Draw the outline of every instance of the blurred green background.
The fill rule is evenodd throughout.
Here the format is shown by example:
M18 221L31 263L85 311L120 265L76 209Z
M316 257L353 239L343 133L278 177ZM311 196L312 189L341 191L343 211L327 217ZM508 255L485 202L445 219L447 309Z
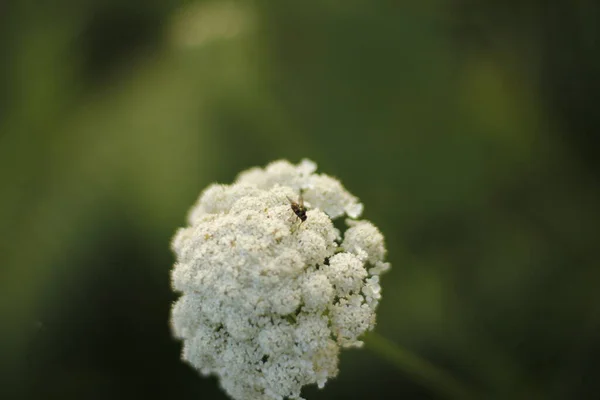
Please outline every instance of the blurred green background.
M239 171L284 157L295 163L305 156L317 162L320 171L337 177L365 203L365 216L385 233L393 269L384 278L377 332L430 360L482 392L481 399L596 399L600 390L600 290L598 217L600 165L597 150L600 121L600 7L593 1L508 1L432 0L420 2L339 0L307 1L59 0L44 2L0 1L0 324L0 397L42 399L226 398L214 378L203 378L179 360L180 344L169 337L169 308L176 295L170 291L169 271L174 260L168 242L202 189L212 182L230 183ZM368 349L342 352L340 375L322 390L310 387L303 392L309 399L378 398L439 399L433 390L397 370Z

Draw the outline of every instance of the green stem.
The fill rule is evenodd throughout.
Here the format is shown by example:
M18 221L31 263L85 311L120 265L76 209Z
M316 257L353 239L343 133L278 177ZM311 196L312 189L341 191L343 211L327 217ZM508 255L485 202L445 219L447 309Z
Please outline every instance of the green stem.
M385 338L374 332L370 332L364 339L367 348L393 364L400 370L426 386L431 388L446 398L457 399L478 399L473 392L451 376L428 361L423 358L404 349Z

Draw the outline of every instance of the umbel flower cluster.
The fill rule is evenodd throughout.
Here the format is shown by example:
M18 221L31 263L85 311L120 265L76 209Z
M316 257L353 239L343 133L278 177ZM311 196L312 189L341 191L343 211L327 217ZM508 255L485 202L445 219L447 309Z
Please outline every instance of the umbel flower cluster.
M263 169L253 168L241 173L232 185L213 184L204 191L188 215L189 226L178 230L171 245L177 257L172 272L173 289L182 294L173 306L171 321L174 336L183 340L182 358L205 375L217 375L223 388L234 400L299 398L303 385L317 383L320 388L338 372L338 355L341 348L362 346L359 336L374 328L376 308L381 295L379 275L390 267L385 261L384 237L372 223L358 219L362 212L362 204L335 179L323 174L316 174L316 164L304 159L298 166L282 160L273 162ZM290 200L300 202L301 195L307 210L304 223L292 210ZM345 216L346 229L342 233L331 220Z

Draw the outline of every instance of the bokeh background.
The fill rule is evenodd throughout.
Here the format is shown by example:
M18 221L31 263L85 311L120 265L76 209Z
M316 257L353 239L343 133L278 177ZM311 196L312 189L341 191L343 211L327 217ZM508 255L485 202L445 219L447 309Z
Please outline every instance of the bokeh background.
M2 399L226 399L214 378L203 378L179 360L180 344L169 337L169 309L176 296L170 289L169 271L174 260L168 242L202 189L214 181L230 183L239 171L284 157L295 163L306 156L319 164L320 171L336 176L365 203L365 215L385 233L393 269L383 279L384 296L379 310L377 332L431 361L481 392L480 399L592 399L600 394L599 185L598 133L600 126L600 7L593 1L511 1L431 0L419 2L338 0L310 1L59 0L51 1L0 1L0 358ZM310 399L381 398L440 399L433 389L398 370L367 348L342 353L340 375L322 390L310 387L303 392Z

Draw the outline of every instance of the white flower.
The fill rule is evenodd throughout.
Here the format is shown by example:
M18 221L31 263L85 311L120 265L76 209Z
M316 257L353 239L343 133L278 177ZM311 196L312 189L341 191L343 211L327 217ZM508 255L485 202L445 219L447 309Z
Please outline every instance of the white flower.
M225 391L235 400L299 398L302 386L316 383L320 388L338 372L338 355L341 348L361 345L360 336L375 326L375 311L381 296L378 275L390 267L385 261L384 237L371 222L347 219L348 230L341 232L333 226L332 219L344 216L359 218L363 205L334 178L316 173L316 163L305 160L295 166L286 161L273 162L263 169L255 168L241 173L232 185L211 185L202 194L188 216L189 227L178 229L171 245L177 257L172 272L173 289L182 294L173 307L171 321L174 336L183 340L182 358L205 375L216 375ZM307 209L305 222L301 222L292 209L288 198L299 202L302 195Z

